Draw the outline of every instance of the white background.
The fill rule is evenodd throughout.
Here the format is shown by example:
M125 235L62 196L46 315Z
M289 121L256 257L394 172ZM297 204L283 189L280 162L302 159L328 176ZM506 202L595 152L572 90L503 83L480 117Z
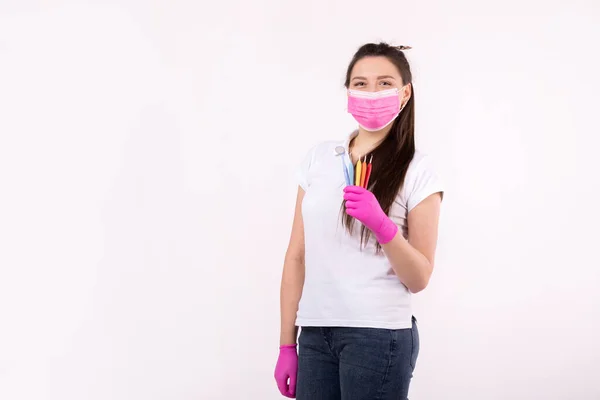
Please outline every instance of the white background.
M344 73L353 52L364 42L383 40L414 47L408 53L414 73L418 146L435 158L446 184L436 269L429 288L414 298L421 331L421 351L411 390L411 400L600 399L600 338L599 184L600 2L590 1L346 1L63 1L0 1L0 399L105 400L280 399L272 374L279 347L279 281L292 219L296 187L294 170L310 146L321 140L343 138L355 125L345 110Z

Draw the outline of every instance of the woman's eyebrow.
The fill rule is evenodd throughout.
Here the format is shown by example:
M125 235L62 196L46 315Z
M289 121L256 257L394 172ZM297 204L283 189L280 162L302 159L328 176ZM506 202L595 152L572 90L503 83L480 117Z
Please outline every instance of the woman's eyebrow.
M377 80L384 79L391 79L395 80L396 79L392 76L388 75L384 75L382 76L378 76ZM357 77L353 77L352 80L367 80L367 78L362 76L355 76Z

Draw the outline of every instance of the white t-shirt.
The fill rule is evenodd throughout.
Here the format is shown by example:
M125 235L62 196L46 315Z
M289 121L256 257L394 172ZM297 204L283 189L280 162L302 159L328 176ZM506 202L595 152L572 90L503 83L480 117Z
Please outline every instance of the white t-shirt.
M347 149L354 132L346 141L329 141L318 144L310 150L298 171L299 184L305 191L302 208L305 237L305 280L296 320L296 326L322 326L363 327L393 329L411 328L411 293L397 277L385 255L375 253L376 242L372 235L365 247L360 249L360 229L362 224L355 220L353 236L341 224L341 210L345 180L341 161L335 150L336 146L343 146ZM404 183L390 211L390 217L398 226L404 237L408 238L407 223L407 213L431 194L443 191L441 183L424 154L417 151L409 166Z

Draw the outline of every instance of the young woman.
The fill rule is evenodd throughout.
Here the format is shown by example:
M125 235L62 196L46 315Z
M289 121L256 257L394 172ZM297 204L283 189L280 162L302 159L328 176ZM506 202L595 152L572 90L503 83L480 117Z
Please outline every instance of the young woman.
M348 66L345 85L348 92L348 109L360 126L344 142L326 141L312 148L299 168L297 201L291 236L284 263L281 287L281 323L280 352L275 371L275 379L282 395L301 400L371 400L406 399L419 350L419 334L411 309L411 294L419 292L427 286L433 269L443 189L426 156L415 150L414 131L414 91L410 67L403 51L408 48L379 43L363 45L356 53ZM298 326L301 330L296 353Z

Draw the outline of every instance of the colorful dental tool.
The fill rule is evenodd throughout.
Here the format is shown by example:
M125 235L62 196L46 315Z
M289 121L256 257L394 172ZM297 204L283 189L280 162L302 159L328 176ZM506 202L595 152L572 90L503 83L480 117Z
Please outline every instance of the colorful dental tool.
M352 185L354 182L355 170L353 164L351 160L351 155L352 154L348 153L345 155L347 156L346 163L347 168L349 177L349 185Z
M363 187L366 189L368 189L369 180L371 173L372 168L372 164L373 156L371 155L369 162L366 169L366 173Z
M343 173L345 180L347 186L352 184L347 165L345 158L345 148L341 146L337 146L335 149L336 154L340 157L342 163Z
M361 173L360 186L364 188L366 188L365 185L365 180L367 169L366 156L364 156L364 161L362 162Z
M361 186L362 167L362 163L360 159L361 158L359 158L356 165L356 171L355 182L355 186Z

